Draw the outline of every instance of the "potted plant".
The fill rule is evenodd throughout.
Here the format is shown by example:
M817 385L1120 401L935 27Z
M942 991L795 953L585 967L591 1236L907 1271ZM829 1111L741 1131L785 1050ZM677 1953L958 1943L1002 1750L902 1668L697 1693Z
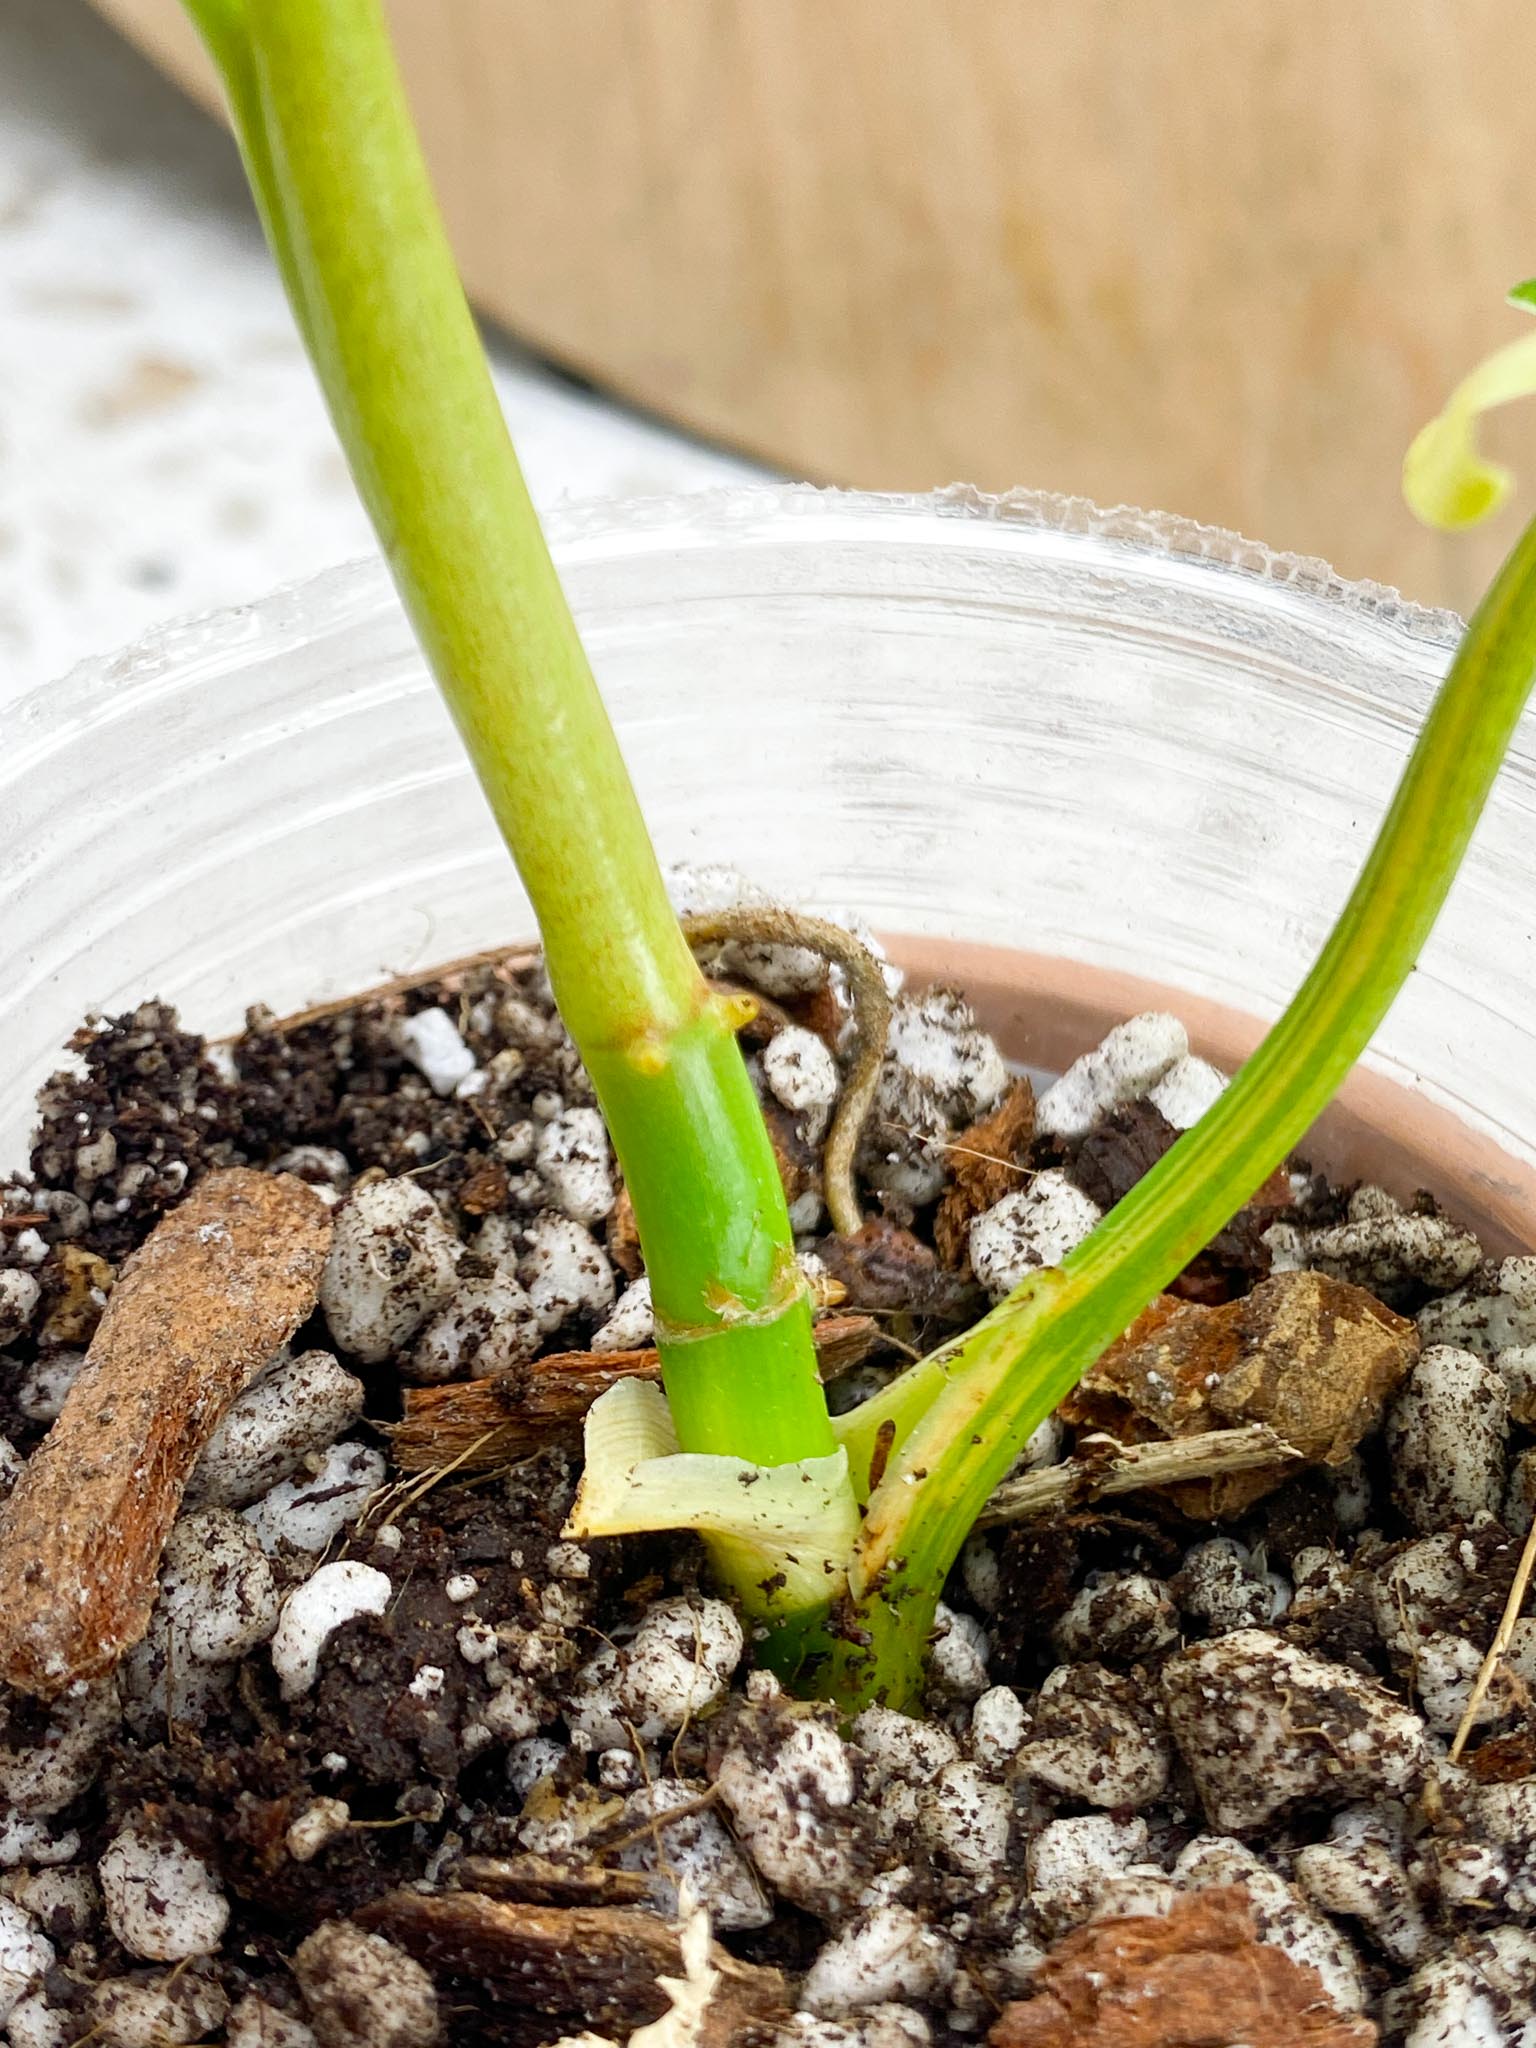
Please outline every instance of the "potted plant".
M814 2011L861 2014L864 2028L920 2028L947 1997L954 2025L978 2028L1001 1984L1036 1988L999 2022L1003 2039L1057 2039L1050 2027L1112 2024L1105 1985L1172 1982L1179 2005L1258 1968L1277 2038L1368 2040L1359 1969L1301 1940L1262 1943L1265 1868L1231 1850L1179 1852L1194 1907L1116 1815L1141 1796L1097 1798L1079 1763L1064 1768L1067 1806L1055 1821L1031 1811L1042 1777L1039 1744L1103 1743L1158 1753L1137 1715L1133 1677L1086 1679L1068 1740L1037 1700L1032 1741L1001 1698L966 1715L972 1755L944 1727L926 1763L894 1717L919 1708L940 1594L997 1488L1088 1367L1109 1353L1161 1384L1150 1358L1210 1364L1221 1308L1154 1306L1291 1154L1353 1065L1410 971L1448 889L1530 685L1533 540L1523 540L1470 628L1349 905L1290 1010L1229 1088L1115 1198L1093 1230L1065 1162L1105 1107L1136 1098L1176 1062L1162 1042L1112 1041L1062 1083L1032 1153L1019 1131L971 1147L1046 1198L1009 1209L1020 1239L1034 1233L1020 1274L975 1325L951 1336L835 1417L820 1386L811 1292L789 1217L783 1144L776 1153L737 1040L763 995L709 985L681 933L566 604L529 508L454 279L376 11L358 1L197 10L227 81L252 185L386 553L538 914L544 968L623 1175L665 1394L642 1371L620 1372L587 1412L586 1467L565 1517L563 1569L590 1577L592 1539L663 1531L702 1535L711 1591L640 1618L633 1639L582 1664L583 1716L594 1743L627 1717L643 1724L611 1784L539 1772L519 1852L415 1903L356 1870L305 1941L298 1967L307 2018L254 1989L238 2025L313 2026L325 2042L430 2039L444 2022L429 1979L406 1949L457 1981L535 1982L553 2014L626 2017L608 1978L673 1984L676 2025L719 2034L788 2023L779 2009L800 1988ZM582 1285L582 1246L567 1230L521 1247L525 1272L514 1288L499 1273L492 1242L472 1248L468 1269L430 1196L401 1173L356 1190L334 1220L322 1197L294 1192L294 1172L231 1181L190 1177L128 1277L54 1430L20 1475L3 1530L11 1605L0 1673L24 1697L54 1702L43 1748L76 1740L102 1685L137 1657L130 1682L177 1746L176 1618L246 1648L270 1639L284 1703L309 1698L338 1626L385 1620L404 1593L378 1560L410 1539L386 1516L365 1563L359 1554L322 1564L286 1593L250 1546L294 1545L292 1529L200 1464L222 1411L256 1397L244 1427L287 1430L296 1406L355 1398L323 1367L282 1359L318 1292L332 1337L353 1362L376 1368L411 1338L418 1376L451 1385L477 1345L505 1369ZM1404 1804L1431 1779L1429 1751L1413 1717L1363 1678L1352 1693L1348 1669L1262 1630L1231 1631L1215 1666L1198 1653L1159 1680L1209 1821L1239 1835L1316 1798L1319 1783ZM816 1957L767 1947L741 1970L685 1906L681 1935L664 1935L565 1854L602 1789L651 1805L626 1832L604 1814L599 1863L639 1828L645 1888L668 1878L666 1804L636 1779L658 1737L715 1708L746 1646L759 1674L684 1821L719 1800L752 1860L746 1880L832 1923ZM209 1787L182 1763L156 1765L98 1859L111 1937L140 1962L188 1961L218 1948L229 1907L210 1877ZM1031 1838L1029 1895L1043 1894L1042 1855L1082 1856L1150 1888L1162 1926L1079 1933L1062 1957L1015 1955L1008 1974L968 1996L955 1988L956 1933L965 1887L980 1887L1007 1945L992 1860L1014 1828ZM693 926L701 943L828 953L853 986L844 1106L879 1081L887 1046L883 985L856 948L819 927L766 912L716 916ZM1468 2000L1515 1979L1525 1952L1496 1944L1492 1960L1380 1933L1363 1908L1338 1903L1378 1862L1352 1838L1305 1840L1313 1901L1368 1922L1392 1964L1455 1965L1447 1994ZM475 1616L452 1633L472 1672L515 1649L534 1666L503 1674L498 1719L474 1724L523 1745L520 1769L538 1763L549 1618L504 1633ZM134 1971L88 1991L90 2025L123 2036L149 2012L161 2027L223 2025L230 1993L192 1970L194 1992ZM429 1830L444 1820L410 1784L399 1813L363 1819L331 1792L285 1789L284 1869L374 1825ZM1403 1375L1419 1339L1404 1316L1329 1296L1328 1320L1358 1323L1361 1427ZM1405 1460L1449 1417L1496 1405L1495 1367L1441 1366L1401 1409ZM27 2025L66 2040L86 2001L40 1992L37 1873L12 1904ZM412 1062L443 1095L482 1069L439 1003L410 1011L398 1029ZM1432 1292L1447 1333L1487 1334L1519 1279L1491 1280L1461 1301L1410 1263L1384 1289L1426 1307ZM602 1165L591 1123L561 1109L528 1139L549 1187ZM1274 1758L1262 1718L1273 1694L1323 1716L1305 1739L1335 1763ZM1213 1701L1238 1722L1254 1712L1257 1753L1223 1775L1204 1761ZM113 1060L166 1051L164 1020L146 1017L89 1048L110 1095ZM848 1815L855 1802L859 1743L888 1812L883 1864ZM822 1157L840 1240L862 1230L847 1151ZM907 1793L931 1913L902 1898L899 1819ZM115 1584L81 1503L117 1503L112 1539L128 1564ZM591 1937L580 1993L555 1999L553 1951ZM961 1669L969 1631L951 1617L940 1687L974 1698ZM547 1013L517 1025L530 1042L500 1049L559 1065ZM1403 1849L1382 1849L1397 1910L1421 1912ZM363 1495L384 1475L365 1460L354 1472L322 1468L327 1493ZM443 1666L419 1661L403 1689L430 1714ZM212 1343L205 1400L188 1404L184 1359ZM1035 1935L1073 1924L1070 1890L1030 1923ZM988 1780L985 1765L1035 1748L1035 1771ZM245 1702L291 1776L294 1752L280 1729ZM1234 1467L1176 1466L1164 1485L1210 1482ZM339 1193L334 1162L295 1159L290 1167ZM205 1514L169 1553L187 1487ZM456 1572L433 1597L475 1600L474 1572ZM517 2032L504 1992L476 2023ZM232 1616L219 1609L207 1571L241 1588ZM978 1112L999 1112L1003 1090L990 1079L974 1087ZM258 1290L249 1279L275 1243L283 1270ZM33 1861L59 1847L47 1828L19 1840ZM1295 1448L1273 1435L1258 1446L1268 1467ZM933 1024L957 1060L967 1027ZM1244 1357L1263 1356L1268 1332L1247 1327ZM1376 1780L1350 1759L1363 1746L1386 1774ZM729 1856L715 1841L705 1861L717 1882ZM236 1060L261 1066L259 1026ZM583 1910L621 1914L624 1924L570 1920ZM519 984L515 1001L537 1012L537 982ZM89 1252L69 1262L88 1298ZM1304 1229L1346 1227L1315 1208ZM1432 2002L1445 1987L1433 1976L1413 1996ZM228 1781L240 1801L257 1797L248 1779ZM983 1271L982 1246L967 1237L969 1264ZM1126 1397L1125 1385L1100 1384L1097 1397ZM83 1454L81 1430L109 1433Z

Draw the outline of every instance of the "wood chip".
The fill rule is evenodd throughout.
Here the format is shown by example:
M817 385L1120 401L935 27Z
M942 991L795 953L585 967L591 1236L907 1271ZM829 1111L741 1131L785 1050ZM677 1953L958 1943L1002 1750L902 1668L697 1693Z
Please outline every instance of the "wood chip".
M489 1470L579 1428L592 1401L622 1378L659 1378L660 1353L649 1348L603 1353L584 1351L549 1354L510 1374L405 1390L405 1419L391 1430L393 1458L403 1472ZM878 1323L867 1315L829 1315L815 1322L813 1333L822 1377L833 1378L863 1361L882 1341Z
M313 1310L332 1232L331 1212L303 1181L238 1167L207 1176L126 1261L65 1406L0 1512L0 1679L22 1691L43 1696L106 1673L144 1633L154 1599L160 1555L192 1469L227 1406Z
M988 2038L994 2048L1219 2048L1239 2041L1246 2048L1374 2048L1378 2031L1369 2020L1339 2013L1316 1970L1257 1938L1248 1897L1240 1887L1214 1887L1175 1901L1167 1914L1101 1920L1065 1936L1034 1971L1029 1999L1007 2005Z
M1183 1438L1126 1445L1099 1433L1080 1438L1073 1458L1002 1483L989 1498L977 1523L987 1527L1079 1509L1094 1500L1135 1492L1167 1490L1262 1471L1271 1485L1276 1470L1300 1463L1300 1453L1263 1424Z
M460 1891L426 1894L401 1889L371 1902L353 1915L359 1924L390 1939L435 1972L466 1979L517 2001L518 2009L560 2019L579 2017L589 2025L621 2031L661 2016L670 2005L656 1978L685 1974L678 1930L653 1913L626 1907L543 1906ZM787 1989L780 1971L742 1964L715 1943L709 1959L722 1976L697 2048L737 2048L772 2031L774 2022L787 2016Z
M1021 1163L1035 1131L1035 1095L1028 1078L1016 1079L995 1109L944 1147L951 1178L935 1214L934 1237L940 1259L949 1268L969 1274L968 1242L970 1222L1005 1196L1028 1184Z
M1314 1272L1292 1271L1273 1276L1237 1300L1213 1307L1161 1298L1089 1370L1060 1411L1072 1425L1108 1431L1123 1442L1186 1437L1244 1423L1263 1423L1313 1462L1338 1466L1379 1420L1386 1400L1405 1376L1419 1352L1416 1328L1364 1290ZM1175 1504L1196 1519L1238 1516L1286 1476L1278 1468L1200 1482L1174 1493Z
M637 1905L649 1899L654 1880L644 1871L619 1869L599 1862L571 1866L537 1854L520 1853L506 1857L477 1856L462 1858L454 1867L455 1880L469 1891L525 1903L563 1906L580 1905Z

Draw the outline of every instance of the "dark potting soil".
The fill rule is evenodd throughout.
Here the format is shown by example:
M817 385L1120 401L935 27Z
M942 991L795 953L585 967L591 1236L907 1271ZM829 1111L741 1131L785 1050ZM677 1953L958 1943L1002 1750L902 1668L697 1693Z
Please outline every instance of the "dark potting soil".
M1054 1498L971 1539L941 1610L925 1721L872 1709L851 1726L781 1696L687 1538L572 1543L561 1535L580 1470L580 1411L603 1360L643 1353L652 1333L633 1224L581 1069L536 963L512 959L284 1024L257 1010L232 1046L208 1048L160 1004L83 1028L42 1098L30 1170L0 1186L0 1483L9 1491L57 1417L124 1262L195 1187L232 1166L297 1173L332 1206L338 1232L320 1299L199 1466L166 1549L150 1630L114 1671L45 1700L0 1690L0 2007L14 2048L180 2042L371 2048L625 2037L675 2007L659 1980L717 1973L668 2039L893 2048L954 2039L1131 2047L1216 2040L1114 2003L1120 1925L1136 1922L1135 1981L1176 1983L1189 2026L1258 1941L1273 2039L1454 2044L1536 2040L1536 1623L1519 1622L1483 1699L1472 1694L1509 1597L1536 1489L1536 1260L1493 1263L1427 1196L1407 1207L1294 1170L1262 1188L1027 1453L1036 1476L1076 1459ZM1158 1160L1218 1083L1162 1020L1140 1020L1037 1106L952 992L904 992L858 1160L865 1226L833 1235L821 1203L821 1149L850 1052L838 985L785 947L720 962L770 998L742 1041L771 1117L839 1408L969 1322L1031 1264L1053 1261ZM1293 1464L1099 1496L1104 1430L1139 1444L1266 1421L1306 1453Z

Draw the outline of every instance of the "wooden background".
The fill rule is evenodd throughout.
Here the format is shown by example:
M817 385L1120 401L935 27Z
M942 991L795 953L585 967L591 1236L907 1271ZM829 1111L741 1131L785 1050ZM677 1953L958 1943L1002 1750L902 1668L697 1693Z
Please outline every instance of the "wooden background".
M391 13L466 276L479 305L530 343L632 400L807 477L916 489L961 477L992 489L1023 483L1172 509L1331 559L1345 573L1380 576L1429 601L1468 603L1514 526L1452 543L1417 530L1396 496L1399 460L1410 435L1482 350L1522 330L1502 293L1536 268L1536 166L1529 119L1536 11L1510 0L863 0L392 0ZM174 0L96 0L103 10L205 95L209 87ZM1536 505L1536 406L1500 421L1490 444L1523 466Z

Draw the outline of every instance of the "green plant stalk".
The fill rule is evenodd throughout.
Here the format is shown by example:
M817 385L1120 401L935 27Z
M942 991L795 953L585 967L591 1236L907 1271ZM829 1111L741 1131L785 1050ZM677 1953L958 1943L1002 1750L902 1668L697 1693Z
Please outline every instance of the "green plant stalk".
M668 1395L683 1448L779 1464L833 1449L781 1182L726 1005L711 996L679 932L628 775L524 485L432 195L377 0L187 0L222 73L257 203L351 468L419 637L538 916L552 986L603 1108L629 1188L652 1285Z
M1101 1353L1231 1217L1301 1140L1365 1049L1412 969L1445 900L1536 677L1536 527L1533 523L1517 543L1472 621L1410 757L1389 811L1346 906L1297 996L1219 1100L1067 1259L1061 1269L1032 1276L954 1348L918 1365L860 1410L842 1433L859 1481L883 1421L897 1432L884 1478L871 1495L850 1581L861 1641L838 1641L816 1682L852 1710L877 1698L906 1707L918 1696L925 1645L943 1580L990 1494L1033 1432Z

